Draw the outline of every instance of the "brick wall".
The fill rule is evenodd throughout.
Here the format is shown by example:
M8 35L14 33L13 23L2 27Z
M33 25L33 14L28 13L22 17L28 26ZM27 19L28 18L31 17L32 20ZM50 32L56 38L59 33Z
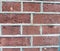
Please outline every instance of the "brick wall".
M0 51L60 51L60 0L0 0Z

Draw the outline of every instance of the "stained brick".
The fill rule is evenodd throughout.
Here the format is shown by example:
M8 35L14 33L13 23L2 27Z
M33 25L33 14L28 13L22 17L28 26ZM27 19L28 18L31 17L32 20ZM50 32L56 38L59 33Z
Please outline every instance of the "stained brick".
M5 35L16 35L20 34L20 26L2 26L2 34Z
M38 48L24 48L23 51L40 51L40 49Z
M21 4L18 2L2 2L2 11L21 11Z
M23 34L28 35L35 35L40 34L40 27L38 26L23 26Z
M43 36L39 36L41 37L34 37L33 40L33 45L36 46L44 46L47 45L45 46L50 45L58 45L58 37L50 36L52 37L46 36L47 37Z
M52 48L54 47L50 48L43 48L43 50L41 51L58 51L58 48Z
M44 34L60 34L60 26L44 26L42 27L43 31L42 29L43 33Z
M29 46L30 44L30 38L28 37L29 38L23 37L2 37L1 39L0 37L1 42L0 40L0 46Z
M20 49L18 48L3 48L3 51L20 51Z
M12 14L7 13L5 14L0 14L0 23L30 23L30 14L16 14L12 13Z
M29 12L39 12L40 10L40 3L24 3L23 6L23 10Z
M53 4L48 3L47 5L46 2L43 6L44 13L45 12L60 12L60 4L55 4L51 3Z
M60 15L58 14L34 14L34 17L33 22L36 24L56 24L60 23Z

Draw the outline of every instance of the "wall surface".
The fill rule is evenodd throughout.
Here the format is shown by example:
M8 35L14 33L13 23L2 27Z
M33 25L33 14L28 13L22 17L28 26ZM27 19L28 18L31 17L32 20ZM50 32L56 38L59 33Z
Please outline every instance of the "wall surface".
M0 0L0 51L60 51L60 0Z

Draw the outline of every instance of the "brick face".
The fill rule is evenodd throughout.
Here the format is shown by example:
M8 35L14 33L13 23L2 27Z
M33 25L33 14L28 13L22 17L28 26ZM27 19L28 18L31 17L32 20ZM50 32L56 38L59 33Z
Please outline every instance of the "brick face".
M2 11L21 11L21 4L18 2L3 2L2 5Z
M0 23L30 23L30 14L11 14L5 13L7 14L0 14ZM7 18L7 19L6 20L6 18Z
M42 29L43 33L44 34L60 34L60 26L44 26L42 27L43 31Z
M39 36L41 37L34 37L33 40L33 45L36 46L42 46L53 45L58 45L58 37L52 37L54 36L50 37L43 37Z
M23 51L40 51L40 49L38 48L27 48L23 49Z
M3 48L3 51L20 51L20 49L18 48Z
M58 14L34 14L34 19L33 20L34 24L56 24L60 23L60 15Z
M18 37L10 37L12 38L8 37L2 37L4 38L0 38L1 42L0 40L0 46L29 46L30 44L30 38Z
M29 34L33 35L36 34L36 35L40 34L40 27L38 26L23 26L23 34L26 35L31 35Z
M48 3L50 4L44 4L43 6L44 8L43 7L44 12L60 12L60 4L52 4Z
M43 48L43 50L41 51L58 51L58 48Z
M16 35L21 34L20 31L20 26L2 26L2 34L5 35Z
M24 3L23 6L23 10L29 12L39 12L40 10L40 4L38 3Z

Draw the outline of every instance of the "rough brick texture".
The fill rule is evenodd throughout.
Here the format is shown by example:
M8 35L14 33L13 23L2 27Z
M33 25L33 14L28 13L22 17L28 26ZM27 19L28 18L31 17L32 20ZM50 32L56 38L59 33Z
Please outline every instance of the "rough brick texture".
M11 38L9 37L2 37L4 38L0 38L1 42L0 40L0 46L30 46L30 38L20 37L14 37L16 38L12 37Z
M28 35L32 34L31 35L37 34L36 35L40 34L40 27L38 26L23 26L23 34L26 35L24 34Z
M60 26L44 26L42 27L43 33L44 34L60 34Z
M48 3L50 4L45 4L43 5L44 9L43 7L44 12L60 12L60 4L55 4L51 3L53 4Z
M55 24L60 23L60 15L58 14L34 14L34 17L33 22L36 24Z
M3 2L0 2L0 51L60 51L60 0L0 0L1 1Z
M58 45L58 37L34 37L33 40L33 45L36 46L42 46L53 45Z
M23 49L23 51L40 51L40 49L38 48L27 48Z
M23 6L23 10L27 12L39 12L40 10L40 3L24 3Z
M5 13L7 14L0 14L0 23L30 23L30 14L9 14ZM7 19L6 20L6 18L7 18Z
M2 26L2 34L5 35L16 35L21 34L20 31L20 26Z
M58 48L43 48L43 50L41 51L58 51Z
M20 11L21 10L21 6L20 2L3 2L2 5L2 11Z
M3 51L20 51L20 49L18 48L3 48Z

